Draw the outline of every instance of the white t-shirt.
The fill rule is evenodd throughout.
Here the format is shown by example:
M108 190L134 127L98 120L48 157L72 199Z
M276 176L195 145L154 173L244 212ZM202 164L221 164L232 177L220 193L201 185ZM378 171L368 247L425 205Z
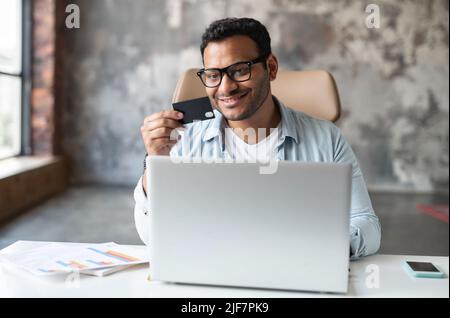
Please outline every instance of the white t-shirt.
M270 134L258 143L252 144L247 143L236 134L233 129L227 126L225 128L225 147L229 154L234 158L236 162L265 163L275 159L277 154L277 146L279 142L281 134L280 125L274 129L270 129ZM252 138L256 139L256 135Z

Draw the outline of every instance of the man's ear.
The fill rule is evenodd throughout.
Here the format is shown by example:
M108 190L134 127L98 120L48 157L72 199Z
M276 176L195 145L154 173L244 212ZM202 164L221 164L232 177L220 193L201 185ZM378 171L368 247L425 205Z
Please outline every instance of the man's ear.
M270 81L274 81L276 78L278 70L278 61L275 55L271 54L270 54L267 60L267 64L269 75L269 77Z

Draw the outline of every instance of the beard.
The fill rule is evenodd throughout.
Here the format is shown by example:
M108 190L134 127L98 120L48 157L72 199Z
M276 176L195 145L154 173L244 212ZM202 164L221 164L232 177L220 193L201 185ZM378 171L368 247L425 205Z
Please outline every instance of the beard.
M255 87L257 87L249 90L238 88L227 95L230 96L235 96L240 94L247 93L246 99L250 97L250 99L245 107L245 110L240 114L232 116L227 116L221 109L218 103L212 103L215 109L216 109L223 115L226 120L231 121L240 121L245 120L251 117L260 109L267 97L270 91L270 81L268 76L268 72L265 72L265 76L261 79ZM250 95L253 90L254 94ZM214 100L216 102L217 95Z

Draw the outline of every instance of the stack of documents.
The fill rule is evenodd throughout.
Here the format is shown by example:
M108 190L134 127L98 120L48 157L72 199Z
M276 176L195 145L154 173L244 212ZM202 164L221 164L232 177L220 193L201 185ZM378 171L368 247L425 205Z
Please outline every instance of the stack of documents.
M132 247L119 245L112 242L100 244L72 244L56 243L50 242L28 250L8 254L0 256L0 260L11 263L28 271L36 275L52 275L64 273L78 272L81 274L103 276L131 266L136 264L149 263L146 251Z

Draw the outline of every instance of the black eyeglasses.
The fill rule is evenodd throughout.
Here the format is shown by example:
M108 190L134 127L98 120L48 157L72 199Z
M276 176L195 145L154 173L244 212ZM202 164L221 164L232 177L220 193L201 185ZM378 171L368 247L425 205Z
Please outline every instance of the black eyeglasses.
M197 74L201 80L204 85L209 88L218 87L221 83L224 74L226 73L230 79L236 82L242 82L247 81L251 79L251 69L252 65L266 61L266 56L261 56L251 61L238 62L224 68L214 68L202 69L197 72Z

